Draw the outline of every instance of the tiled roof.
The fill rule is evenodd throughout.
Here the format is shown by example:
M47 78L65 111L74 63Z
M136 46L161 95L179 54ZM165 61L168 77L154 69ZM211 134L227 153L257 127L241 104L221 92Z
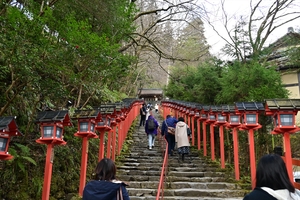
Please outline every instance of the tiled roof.
M140 95L162 95L163 94L163 90L161 89L140 89L139 94Z

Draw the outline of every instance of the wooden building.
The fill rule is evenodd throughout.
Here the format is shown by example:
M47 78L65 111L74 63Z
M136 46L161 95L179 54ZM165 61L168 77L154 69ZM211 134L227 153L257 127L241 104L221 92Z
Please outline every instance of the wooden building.
M271 52L268 58L268 62L273 65L277 66L277 69L280 73L282 82L286 89L290 92L289 97L291 99L300 99L300 34L295 32L294 32L293 28L289 28L287 34L286 34L270 45L267 49ZM297 124L300 125L300 113L298 113L296 121Z
M138 97L139 99L143 99L147 102L151 102L152 103L160 101L163 99L163 90L161 89L147 89L141 88L143 89L139 89L138 93Z

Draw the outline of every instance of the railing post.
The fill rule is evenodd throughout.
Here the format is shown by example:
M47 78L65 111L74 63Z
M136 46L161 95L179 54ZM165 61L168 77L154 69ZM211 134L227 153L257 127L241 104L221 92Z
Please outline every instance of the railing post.
M224 147L224 134L223 127L222 124L219 128L220 145L220 150L221 164L221 168L223 168L224 170L225 166L225 162Z
M250 155L250 163L251 173L251 177L252 189L254 189L256 184L255 185L256 169L255 153L254 142L254 131L253 129L249 129L248 132L249 147Z
M203 152L204 156L207 156L207 152L206 139L206 123L207 122L203 121Z
M210 135L211 149L211 158L213 162L215 159L215 153L214 138L214 125L212 124L210 124Z
M238 148L239 144L238 146L238 139L237 128L233 128L233 138L234 154L234 159L235 175L235 179L238 180L240 179L239 164L239 155L238 150L239 152Z
M290 139L290 134L288 133L284 133L283 135L284 139L285 155L285 161L289 177L291 182L293 183L294 181L293 175L292 160L291 152Z

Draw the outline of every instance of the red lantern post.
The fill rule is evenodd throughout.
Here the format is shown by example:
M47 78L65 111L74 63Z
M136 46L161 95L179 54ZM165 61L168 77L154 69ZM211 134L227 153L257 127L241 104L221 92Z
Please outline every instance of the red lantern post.
M41 132L41 137L35 141L38 143L47 145L47 151L45 167L44 178L43 188L42 195L42 200L49 200L51 181L52 172L52 168L54 157L54 145L64 145L67 143L63 139L63 130L64 126L71 126L70 118L68 112L69 111L46 111L38 113L36 122L39 123Z
M112 146L111 144L112 149L111 147L112 153L112 160L116 161L115 160L116 150L116 141L117 127L118 123L117 120L117 116L115 112L111 115L111 119L112 135Z
M117 129L118 137L117 141L118 139L117 155L120 155L122 146L122 120L123 122L122 117L122 103L118 103L117 105L116 103L116 111L115 116L116 114Z
M196 107L195 114L195 119L197 122L197 145L199 151L201 148L201 126L200 113L202 109L202 106L201 105L197 105Z
M240 179L239 160L239 154L238 135L237 128L241 125L240 121L240 115L235 113L235 106L229 105L225 105L227 106L222 106L222 110L223 114L227 116L227 122L225 126L229 129L232 129L233 140L234 156L234 161L235 175L235 179L238 180Z
M274 130L270 133L275 134L282 134L284 139L285 154L284 156L286 165L291 182L294 182L293 172L291 147L290 146L290 134L292 134L300 131L300 129L295 123L295 117L300 109L300 99L269 99L265 100L265 109L266 115L268 115L272 116L274 120L273 125L274 123Z
M79 195L82 196L83 194L83 190L85 186L86 180L86 174L88 155L88 139L91 138L98 138L98 137L95 132L96 120L97 122L100 118L100 114L99 110L76 110L73 118L78 120L78 130L74 135L74 136L82 138L82 150L81 165L80 176Z
M99 148L98 161L99 161L104 158L105 146L105 133L111 131L110 122L109 111L109 107L108 107L105 105L101 105L98 109L100 110L100 114L101 114L100 120L97 121L96 130L99 131ZM107 158L107 155L106 156Z
M226 123L227 123L226 119L226 115L223 115L222 112L222 106L217 106L215 112L216 116L216 120L215 125L218 126L219 126L219 130L220 146L220 150L221 164L221 168L225 168L225 161L224 144L224 131L223 129Z
M189 117L191 120L191 124L190 126L191 130L192 144L194 147L195 143L195 130L194 132L195 126L195 120L197 117L195 115L196 108L195 105L191 105L193 106L190 108Z
M251 173L252 185L252 189L254 189L255 185L256 166L255 153L254 134L254 130L256 130L262 127L258 122L258 114L263 111L264 111L264 108L263 103L253 102L238 102L234 105L236 106L236 111L237 113L241 113L242 117L242 123L240 127L238 127L242 130L248 130L248 139L249 143L250 161Z
M211 106L209 112L208 111L208 116L206 122L208 124L210 124L210 135L211 151L211 158L214 162L215 158L215 146L214 142L215 144L214 137L214 124L216 121L216 115L214 111L216 110L216 106Z
M185 122L187 122L187 124L190 128L191 126L191 117L190 119L191 114L191 110L190 105L187 105L185 113L186 119L185 117Z
M23 134L18 130L18 127L15 121L15 117L13 116L9 116L7 117L0 117L0 160L9 160L13 158L13 156L9 154L8 150L10 141L13 136L19 136Z
M207 140L206 135L207 137L206 126L206 122L208 114L210 107L211 106L203 106L201 111L200 114L200 121L204 122L203 123L202 125L203 129L203 152L204 156L207 156L207 146L206 144Z

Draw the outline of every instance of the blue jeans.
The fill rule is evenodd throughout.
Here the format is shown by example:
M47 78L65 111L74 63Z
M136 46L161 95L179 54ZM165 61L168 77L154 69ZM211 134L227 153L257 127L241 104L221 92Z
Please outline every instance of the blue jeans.
M168 153L169 155L173 152L171 151L174 150L175 146L175 136L170 134L167 134L166 137L166 139L168 143Z
M154 134L148 134L148 140L149 148L153 146L154 146L155 138L156 135Z

